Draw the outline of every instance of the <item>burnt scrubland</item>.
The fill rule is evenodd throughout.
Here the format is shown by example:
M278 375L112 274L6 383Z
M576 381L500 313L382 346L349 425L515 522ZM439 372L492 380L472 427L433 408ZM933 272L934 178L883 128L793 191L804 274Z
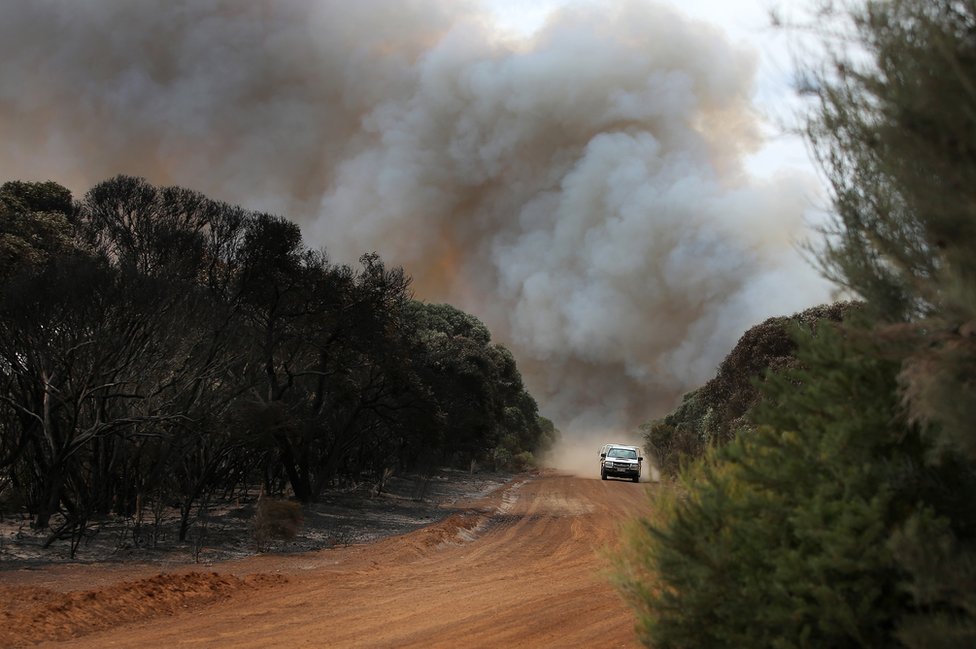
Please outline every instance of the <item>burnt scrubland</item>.
M660 452L667 470L678 475L674 489L655 498L657 511L631 526L618 571L619 587L637 611L641 641L652 647L972 647L976 640L976 250L976 4L969 2L898 0L850 4L838 13L827 4L816 17L831 56L825 69L810 73L813 109L805 131L831 189L834 218L817 253L825 273L861 303L841 318L835 306L815 310L750 330L710 384L689 395L674 413L644 426L649 449ZM851 43L862 48L854 58L843 45Z
M392 475L411 474L422 479L441 466L518 470L533 466L535 453L549 446L557 433L524 388L513 357L476 318L448 305L412 300L409 278L401 268L388 268L376 254L363 254L358 269L331 263L327 255L304 245L298 226L281 217L248 211L178 187L156 187L139 178L120 176L96 185L78 201L58 183L9 182L0 187L0 513L29 516L31 527L47 532L47 543L70 544L72 552L104 516L122 517L149 528L174 507L180 512L178 540L185 541L201 510L261 493L313 504L337 486L369 483L378 494Z

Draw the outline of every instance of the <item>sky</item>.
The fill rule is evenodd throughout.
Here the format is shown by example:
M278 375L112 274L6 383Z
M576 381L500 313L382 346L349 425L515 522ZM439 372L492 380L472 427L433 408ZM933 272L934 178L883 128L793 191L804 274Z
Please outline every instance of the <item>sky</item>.
M547 0L317 0L175 0L165 3L38 0L9 7L0 26L0 179L56 180L80 197L94 184L120 173L145 177L154 184L184 186L250 209L279 213L301 224L308 245L324 248L334 261L354 265L361 254L374 251L411 274L417 299L454 304L486 321L495 340L511 348L540 407L568 435L627 430L674 407L683 393L707 381L744 331L769 316L787 315L830 299L831 288L797 251L821 216L822 190L800 141L783 135L777 123L792 116L788 39L768 27L768 10L761 3Z

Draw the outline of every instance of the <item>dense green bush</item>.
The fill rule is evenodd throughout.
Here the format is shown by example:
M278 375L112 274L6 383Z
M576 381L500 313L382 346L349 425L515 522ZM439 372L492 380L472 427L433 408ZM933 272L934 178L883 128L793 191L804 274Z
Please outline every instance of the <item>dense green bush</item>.
M773 317L747 330L718 368L717 374L702 387L686 394L678 407L663 418L650 421L641 426L646 449L663 475L673 478L677 475L682 465L702 457L708 448L729 442L741 428L750 426L750 412L761 400L761 386L767 374L797 366L796 350L797 344L791 333L798 325L815 332L822 323L841 322L859 312L862 305L856 302L839 302L834 304L813 307L787 317Z
M812 75L817 106L806 131L831 188L835 217L820 253L826 275L865 300L864 325L798 338L799 366L767 380L749 418L755 427L685 471L677 493L654 518L634 524L620 571L620 585L637 609L642 640L652 647L976 647L976 364L976 8L974 1L891 0L843 6L823 2L817 19L826 36L830 65Z
M891 414L899 410L895 384L899 363L879 357L865 340L822 331L817 337L807 336L799 352L804 367L770 378L764 389L766 398L755 418L764 424L711 453L683 477L684 496L671 501L665 526L642 525L633 534L650 536L649 550L639 555L656 579L653 590L625 580L623 585L640 614L641 639L653 647L827 647L888 646L897 621L909 612L909 598L900 589L901 570L885 542L914 508L918 493L904 482L906 469L921 461L918 431Z

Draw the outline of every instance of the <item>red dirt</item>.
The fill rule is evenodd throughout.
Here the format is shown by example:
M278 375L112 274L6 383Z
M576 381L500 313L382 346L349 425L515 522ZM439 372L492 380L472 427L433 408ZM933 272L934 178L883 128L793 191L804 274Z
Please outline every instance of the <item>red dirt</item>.
M0 574L0 647L50 646L107 649L113 647L459 647L637 647L633 616L607 580L602 550L615 541L620 522L647 509L646 485L551 475L516 481L433 526L373 543L295 555L264 555L217 564L207 573L192 565L162 574L147 574L149 567L103 569L96 566L52 566L49 574L18 579L19 572Z

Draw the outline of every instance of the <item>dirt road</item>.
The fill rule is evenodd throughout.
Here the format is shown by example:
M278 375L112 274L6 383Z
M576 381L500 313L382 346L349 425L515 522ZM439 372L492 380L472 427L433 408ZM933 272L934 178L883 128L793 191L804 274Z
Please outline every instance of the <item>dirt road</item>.
M58 642L42 641L41 646L106 648L115 647L257 648L276 647L636 647L632 614L607 581L601 550L615 540L619 522L647 508L646 485L544 474L534 479L517 480L433 526L375 543L294 556L261 556L200 570L199 566L156 577L123 572L109 577L92 575L92 587L48 606L27 606L32 596L41 603L51 594L7 593L25 601L23 609L8 612L0 627L20 629L5 641L23 646L43 638L64 638Z

